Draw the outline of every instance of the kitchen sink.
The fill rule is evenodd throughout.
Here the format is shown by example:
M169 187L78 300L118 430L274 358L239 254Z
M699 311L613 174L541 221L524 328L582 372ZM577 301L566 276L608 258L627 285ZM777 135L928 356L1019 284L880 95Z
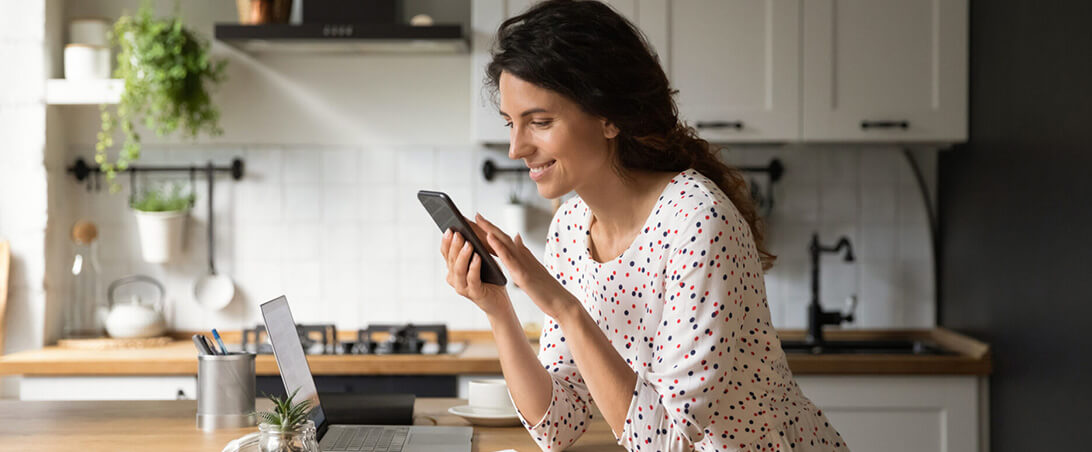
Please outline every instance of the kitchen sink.
M839 340L828 340L821 346L814 346L802 341L794 340L792 341L783 341L781 345L786 354L810 354L814 355L831 354L886 354L909 355L955 355L956 353L942 348L932 343L919 340L875 340L861 341Z

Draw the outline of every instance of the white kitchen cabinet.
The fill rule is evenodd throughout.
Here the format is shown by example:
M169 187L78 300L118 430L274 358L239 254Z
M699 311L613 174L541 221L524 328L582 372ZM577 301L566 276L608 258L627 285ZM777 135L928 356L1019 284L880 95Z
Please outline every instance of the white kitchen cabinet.
M196 395L197 377L193 376L90 376L38 377L21 377L19 385L20 400L161 400L194 399Z
M897 452L908 451L988 451L986 429L988 425L986 403L986 378L973 375L901 376L832 376L805 375L795 377L803 392L826 416L839 432L851 450Z
M800 71L800 0L757 1L751 0L639 0L637 22L658 54L673 87L679 90L677 101L681 117L705 139L716 142L748 142L795 141L799 139Z
M967 140L968 0L805 0L803 4L803 141L876 141L957 142Z
M471 128L473 140L484 143L509 143L509 129L504 126L505 122L499 115L488 90L485 86L485 69L490 61L490 53L498 27L506 19L519 14L536 2L532 0L472 0L471 5ZM637 9L637 0L603 0L630 20L635 20Z

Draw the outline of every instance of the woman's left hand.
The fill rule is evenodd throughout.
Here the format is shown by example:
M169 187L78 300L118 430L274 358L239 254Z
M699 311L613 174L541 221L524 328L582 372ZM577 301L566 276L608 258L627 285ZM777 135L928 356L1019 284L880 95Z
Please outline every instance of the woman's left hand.
M528 295L545 314L556 320L573 306L579 306L579 301L557 281L524 244L518 233L514 239L479 214L476 217L476 222L486 233L486 240L507 269L513 282Z

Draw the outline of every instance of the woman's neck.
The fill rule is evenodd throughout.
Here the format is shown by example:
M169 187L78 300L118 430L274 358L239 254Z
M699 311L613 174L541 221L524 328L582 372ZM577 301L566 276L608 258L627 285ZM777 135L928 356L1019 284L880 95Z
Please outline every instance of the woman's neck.
M611 170L603 171L603 176L578 188L576 192L589 207L598 231L609 237L623 236L642 226L667 182L677 173L637 171L631 171L626 178Z

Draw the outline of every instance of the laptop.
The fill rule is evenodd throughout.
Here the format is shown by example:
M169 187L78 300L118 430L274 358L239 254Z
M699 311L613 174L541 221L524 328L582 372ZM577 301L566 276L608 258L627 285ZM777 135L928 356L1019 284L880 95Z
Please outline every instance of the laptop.
M298 388L297 400L311 399L314 407L309 418L315 423L320 447L323 452L342 451L397 452L434 452L438 451L471 452L472 428L455 426L402 426L380 425L329 425L319 400L317 390L285 295L260 305L268 335L285 388L289 394Z

